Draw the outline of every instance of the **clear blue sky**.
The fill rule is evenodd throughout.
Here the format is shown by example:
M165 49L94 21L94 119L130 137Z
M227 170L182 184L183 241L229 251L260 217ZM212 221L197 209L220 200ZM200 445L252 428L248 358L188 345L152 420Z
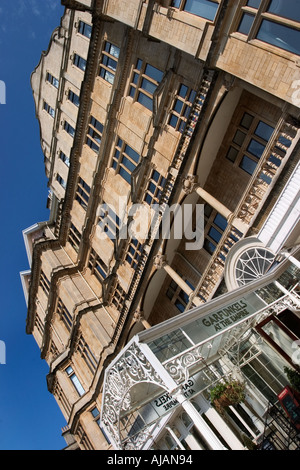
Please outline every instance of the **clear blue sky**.
M1 253L0 296L0 339L6 343L7 365L0 365L0 450L60 450L66 445L61 435L61 428L66 424L63 416L53 397L47 390L46 377L49 370L48 365L40 359L40 352L32 336L28 336L25 331L27 311L22 289L19 272L29 268L21 231L39 221L48 220L49 213L46 208L47 188L42 152L40 147L38 122L35 117L34 103L30 86L30 75L39 61L42 51L47 49L52 31L58 26L64 10L59 0L0 0L0 79L6 83L6 105L0 105L0 150L1 190L0 204L1 218L0 245Z

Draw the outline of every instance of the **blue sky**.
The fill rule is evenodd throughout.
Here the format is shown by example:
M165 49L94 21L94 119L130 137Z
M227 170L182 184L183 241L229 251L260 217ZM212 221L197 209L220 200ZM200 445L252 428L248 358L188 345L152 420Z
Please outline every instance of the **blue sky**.
M47 194L48 190L39 138L39 127L35 115L34 104L30 84L30 75L39 61L42 51L47 49L52 31L58 26L64 10L59 0L0 0L0 79L6 83L6 105L0 104L0 157L1 185L0 210L1 216L0 247L1 253L0 296L0 339L6 343L6 365L0 365L0 450L52 450L61 449L66 445L61 435L61 428L66 424L63 416L53 397L47 390L46 377L49 370L48 365L40 359L40 352L32 336L28 336L25 331L27 311L22 289L19 272L28 269L28 262L21 231L39 221L48 220L49 213L46 207Z

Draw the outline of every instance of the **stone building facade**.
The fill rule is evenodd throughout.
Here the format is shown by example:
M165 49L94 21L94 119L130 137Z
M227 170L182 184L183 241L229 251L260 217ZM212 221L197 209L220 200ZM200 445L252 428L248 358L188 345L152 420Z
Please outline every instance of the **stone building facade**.
M244 0L129 0L63 0L65 12L31 78L49 189L49 221L32 226L23 232L30 268L21 275L28 306L26 332L33 335L41 351L41 357L49 363L48 389L54 395L68 423L64 433L71 449L112 449L112 440L100 419L105 371L122 350L136 335L210 302L238 287L225 282L226 261L236 244L256 242L270 248L275 260L284 248L296 249L299 235L299 212L297 182L299 187L300 85L300 11L294 1ZM164 221L170 221L170 232L161 230ZM186 213L190 217L184 231L181 224ZM230 448L241 448L234 437ZM199 206L203 225L198 228ZM196 245L201 232L202 245ZM286 189L292 196L285 200Z

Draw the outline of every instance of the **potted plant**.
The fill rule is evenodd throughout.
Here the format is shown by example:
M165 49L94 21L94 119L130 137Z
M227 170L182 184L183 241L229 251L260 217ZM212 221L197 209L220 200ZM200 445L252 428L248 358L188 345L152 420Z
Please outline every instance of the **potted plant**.
M212 406L214 406L219 412L223 412L226 407L239 403L243 402L245 399L245 385L237 380L231 380L218 383L211 391L210 394Z
M284 371L292 387L299 393L300 393L300 373L294 369L288 368L289 367L284 367Z

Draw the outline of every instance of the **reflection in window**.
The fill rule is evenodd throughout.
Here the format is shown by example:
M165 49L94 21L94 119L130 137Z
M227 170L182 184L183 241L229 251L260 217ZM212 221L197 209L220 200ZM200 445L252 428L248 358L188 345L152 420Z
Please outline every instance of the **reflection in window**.
M213 0L172 0L172 7L178 8L187 12L206 19L213 21L216 15L218 9L219 3Z

